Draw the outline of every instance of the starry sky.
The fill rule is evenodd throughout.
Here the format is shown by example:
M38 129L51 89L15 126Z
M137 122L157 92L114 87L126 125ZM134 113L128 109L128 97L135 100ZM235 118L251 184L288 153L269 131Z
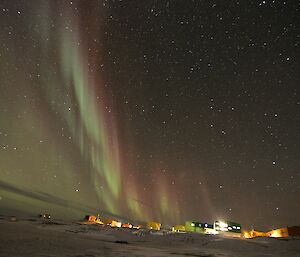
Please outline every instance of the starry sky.
M217 219L232 220L242 223L245 227L268 228L300 224L300 87L299 63L300 17L298 1L274 1L148 0L89 0L60 1L50 0L2 0L0 4L0 93L0 209L2 213L16 211L34 214L45 211L67 217L79 217L88 212L110 213L138 220L155 220L169 224L182 223L186 220L192 220L212 222Z

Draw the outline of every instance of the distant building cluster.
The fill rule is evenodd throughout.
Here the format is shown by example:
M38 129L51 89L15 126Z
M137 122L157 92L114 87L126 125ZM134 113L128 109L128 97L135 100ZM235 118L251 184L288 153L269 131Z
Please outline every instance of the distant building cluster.
M247 231L242 229L242 224L232 221L216 221L212 223L193 221L186 221L184 225L175 225L171 227L164 227L161 223L154 221L149 221L142 225L132 224L127 222L123 223L119 221L114 219L110 219L102 221L99 216L87 215L83 221L79 223L84 224L91 224L106 225L115 228L138 229L145 229L151 231L160 231L168 233L186 233L190 232L197 233L214 235L219 234L232 237L242 237L248 239L259 237L272 237L276 238L292 236L293 237L295 236L300 237L300 226L289 227L285 228L280 228L276 229L266 232L255 231L254 229Z

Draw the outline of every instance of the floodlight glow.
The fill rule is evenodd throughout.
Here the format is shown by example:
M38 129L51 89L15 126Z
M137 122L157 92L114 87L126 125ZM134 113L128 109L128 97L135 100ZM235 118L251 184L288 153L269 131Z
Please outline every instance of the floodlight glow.
M228 226L228 224L224 222L221 221L219 224L220 228L227 228Z
M206 228L205 230L205 234L208 234L215 235L220 233L214 229Z
M271 237L276 237L274 238L278 237L281 237L281 234L277 231L273 231L270 236Z

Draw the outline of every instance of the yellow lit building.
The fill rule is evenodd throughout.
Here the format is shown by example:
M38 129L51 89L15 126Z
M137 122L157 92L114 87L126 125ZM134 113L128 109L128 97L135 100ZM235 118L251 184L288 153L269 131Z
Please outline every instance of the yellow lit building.
M146 227L151 230L160 230L161 228L161 224L157 222L151 221L146 223Z
M186 230L184 225L176 225L172 227L172 231L175 232L185 232Z

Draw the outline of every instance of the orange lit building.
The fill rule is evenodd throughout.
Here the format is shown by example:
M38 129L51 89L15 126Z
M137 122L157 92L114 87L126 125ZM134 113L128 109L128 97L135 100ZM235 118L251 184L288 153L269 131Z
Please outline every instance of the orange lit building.
M286 228L281 228L277 229L267 232L268 236L271 237L277 237L275 238L282 237L287 237L289 236L288 229Z
M97 224L102 225L104 224L100 219L93 215L87 215L86 217L85 215L84 221L80 222L80 224Z
M278 228L280 229L276 229L266 232L255 231L254 229L253 229L249 231L243 231L242 236L245 238L249 238L247 239L258 237L274 237L276 238L285 237L289 236L288 229L289 228Z
M122 228L128 228L130 229L134 226L132 224L128 223L123 223L122 226Z
M116 220L113 220L112 219L104 221L104 224L107 225L111 226L112 227L116 227L120 228L122 225L122 223Z
M242 233L242 237L249 239L251 238L260 237L266 237L268 236L266 232L255 231L253 228L252 230L248 231L243 231Z

